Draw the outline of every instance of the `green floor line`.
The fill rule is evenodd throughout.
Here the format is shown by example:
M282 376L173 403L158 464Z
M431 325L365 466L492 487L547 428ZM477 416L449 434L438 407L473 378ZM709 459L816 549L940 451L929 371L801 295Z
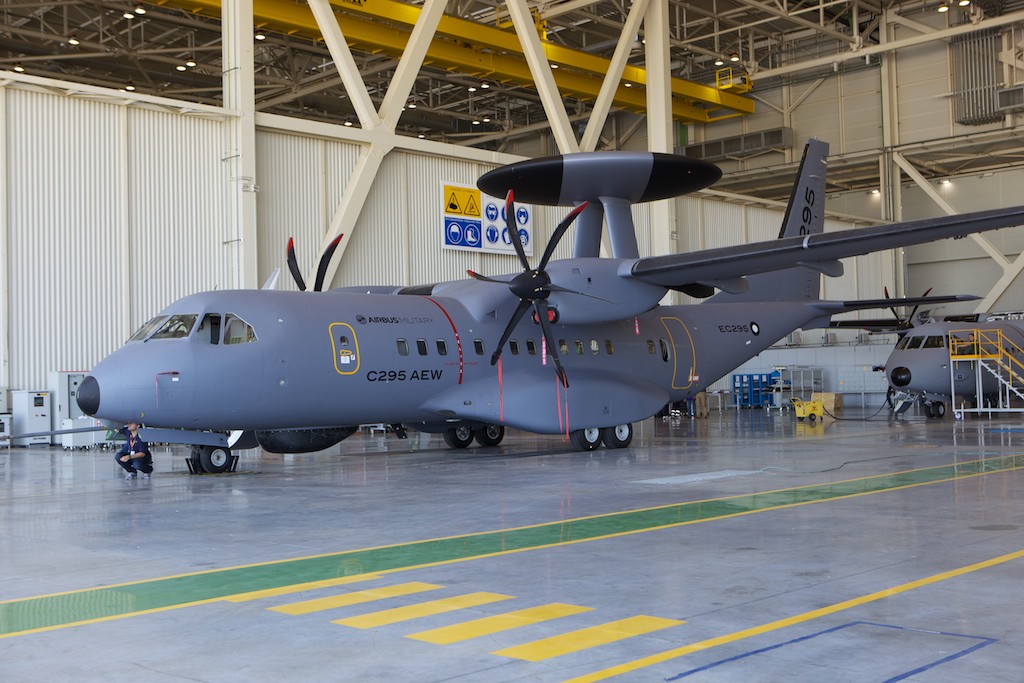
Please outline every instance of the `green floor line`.
M66 593L0 602L0 638L23 633L183 606L247 592L354 575L385 572L593 540L793 506L898 489L1011 470L1024 467L1024 454L842 481L581 518L533 526L366 549L210 571Z

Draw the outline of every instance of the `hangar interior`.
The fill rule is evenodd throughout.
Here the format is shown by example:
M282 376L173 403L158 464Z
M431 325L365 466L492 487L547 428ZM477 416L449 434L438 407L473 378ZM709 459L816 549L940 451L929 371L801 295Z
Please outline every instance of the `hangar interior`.
M1022 175L1020 120L1024 107L1024 4L1016 0L700 0L525 2L214 0L0 2L0 274L0 388L49 390L54 372L86 372L171 301L196 291L258 288L285 264L285 245L293 237L307 282L327 244L342 238L326 273L329 286L416 285L519 270L515 255L442 249L444 185L472 186L484 172L522 159L580 151L620 150L674 152L712 161L725 171L715 186L672 201L632 206L641 257L775 239L807 138L830 144L826 231L1018 205ZM563 440L516 433L498 448L453 454L428 433L401 442L369 431L313 457L244 451L238 473L189 478L178 447L159 447L153 482L121 482L109 452L40 447L6 449L2 457L3 578L0 645L13 680L159 677L225 681L290 676L311 680L649 680L691 676L699 680L878 680L1014 680L1020 667L1020 631L1006 610L1020 553L1020 444L1012 418L934 422L914 414L876 422L887 388L879 372L898 337L846 328L796 332L734 372L810 366L823 369L822 391L845 395L849 419L806 424L778 411L714 410L708 420L675 415L643 421L631 449L572 454ZM982 299L937 306L938 315L1021 309L1024 228L1011 229L845 259L843 276L822 278L822 298L841 300L962 293ZM461 641L442 612L468 609L474 620L500 617L498 602L525 596L529 637L509 639L493 620ZM534 206L533 242L544 245L565 209ZM375 602L430 622L415 633ZM616 515L665 510L674 520L631 522ZM540 622L587 611L565 631ZM445 603L409 597L430 590L458 594ZM298 635L303 643L282 655L278 645ZM577 538L570 530L592 522L600 527ZM688 517L701 500L716 513ZM63 662L49 656L56 647L76 654ZM444 554L448 540L474 551ZM196 641L223 646L196 654ZM670 303L699 302L674 291ZM731 389L728 375L710 389Z

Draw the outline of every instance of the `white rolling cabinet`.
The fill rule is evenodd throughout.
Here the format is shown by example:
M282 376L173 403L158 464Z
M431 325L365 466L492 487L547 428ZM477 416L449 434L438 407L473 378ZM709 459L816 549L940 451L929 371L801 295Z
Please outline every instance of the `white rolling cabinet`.
M52 427L51 418L51 400L49 391L36 391L20 390L12 392L12 407L13 411L12 434L19 434L51 431ZM49 435L13 439L13 445L18 446L41 445L49 445L51 440Z

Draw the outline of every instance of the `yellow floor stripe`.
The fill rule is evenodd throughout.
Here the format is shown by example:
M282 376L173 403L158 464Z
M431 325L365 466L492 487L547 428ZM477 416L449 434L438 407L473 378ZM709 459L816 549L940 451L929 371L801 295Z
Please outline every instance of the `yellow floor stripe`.
M388 598L408 595L442 588L442 586L418 582L407 583L341 594L268 608L270 610L292 615L302 615L334 608L365 603Z
M558 603L545 605L477 619L461 623L408 635L407 638L443 645L454 643L576 614L590 611L594 608Z
M291 585L270 589L242 593L224 597L223 600L236 603L290 594L352 583L378 579L381 575L366 574L323 580Z
M638 669L667 661L693 653L808 621L895 595L1024 557L1024 550L1022 550L928 577L910 582L790 617L725 635L701 641L569 680L563 683L591 683L634 671Z
M587 628L497 651L492 654L534 662L541 661L605 644L644 634L685 623L681 621L649 616L637 616Z
M332 623L363 629L371 628L405 621L505 600L512 599L512 596L483 592L477 592L449 598L400 607L333 621Z

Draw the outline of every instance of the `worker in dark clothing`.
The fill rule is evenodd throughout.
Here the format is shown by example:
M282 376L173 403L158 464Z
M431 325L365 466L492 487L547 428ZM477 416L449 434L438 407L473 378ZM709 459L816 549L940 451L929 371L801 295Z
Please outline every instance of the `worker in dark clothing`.
M153 460L148 444L139 437L138 432L140 425L136 423L129 423L120 432L125 435L126 441L115 457L118 464L126 471L125 480L135 479L138 471L143 479L149 479L153 469Z

